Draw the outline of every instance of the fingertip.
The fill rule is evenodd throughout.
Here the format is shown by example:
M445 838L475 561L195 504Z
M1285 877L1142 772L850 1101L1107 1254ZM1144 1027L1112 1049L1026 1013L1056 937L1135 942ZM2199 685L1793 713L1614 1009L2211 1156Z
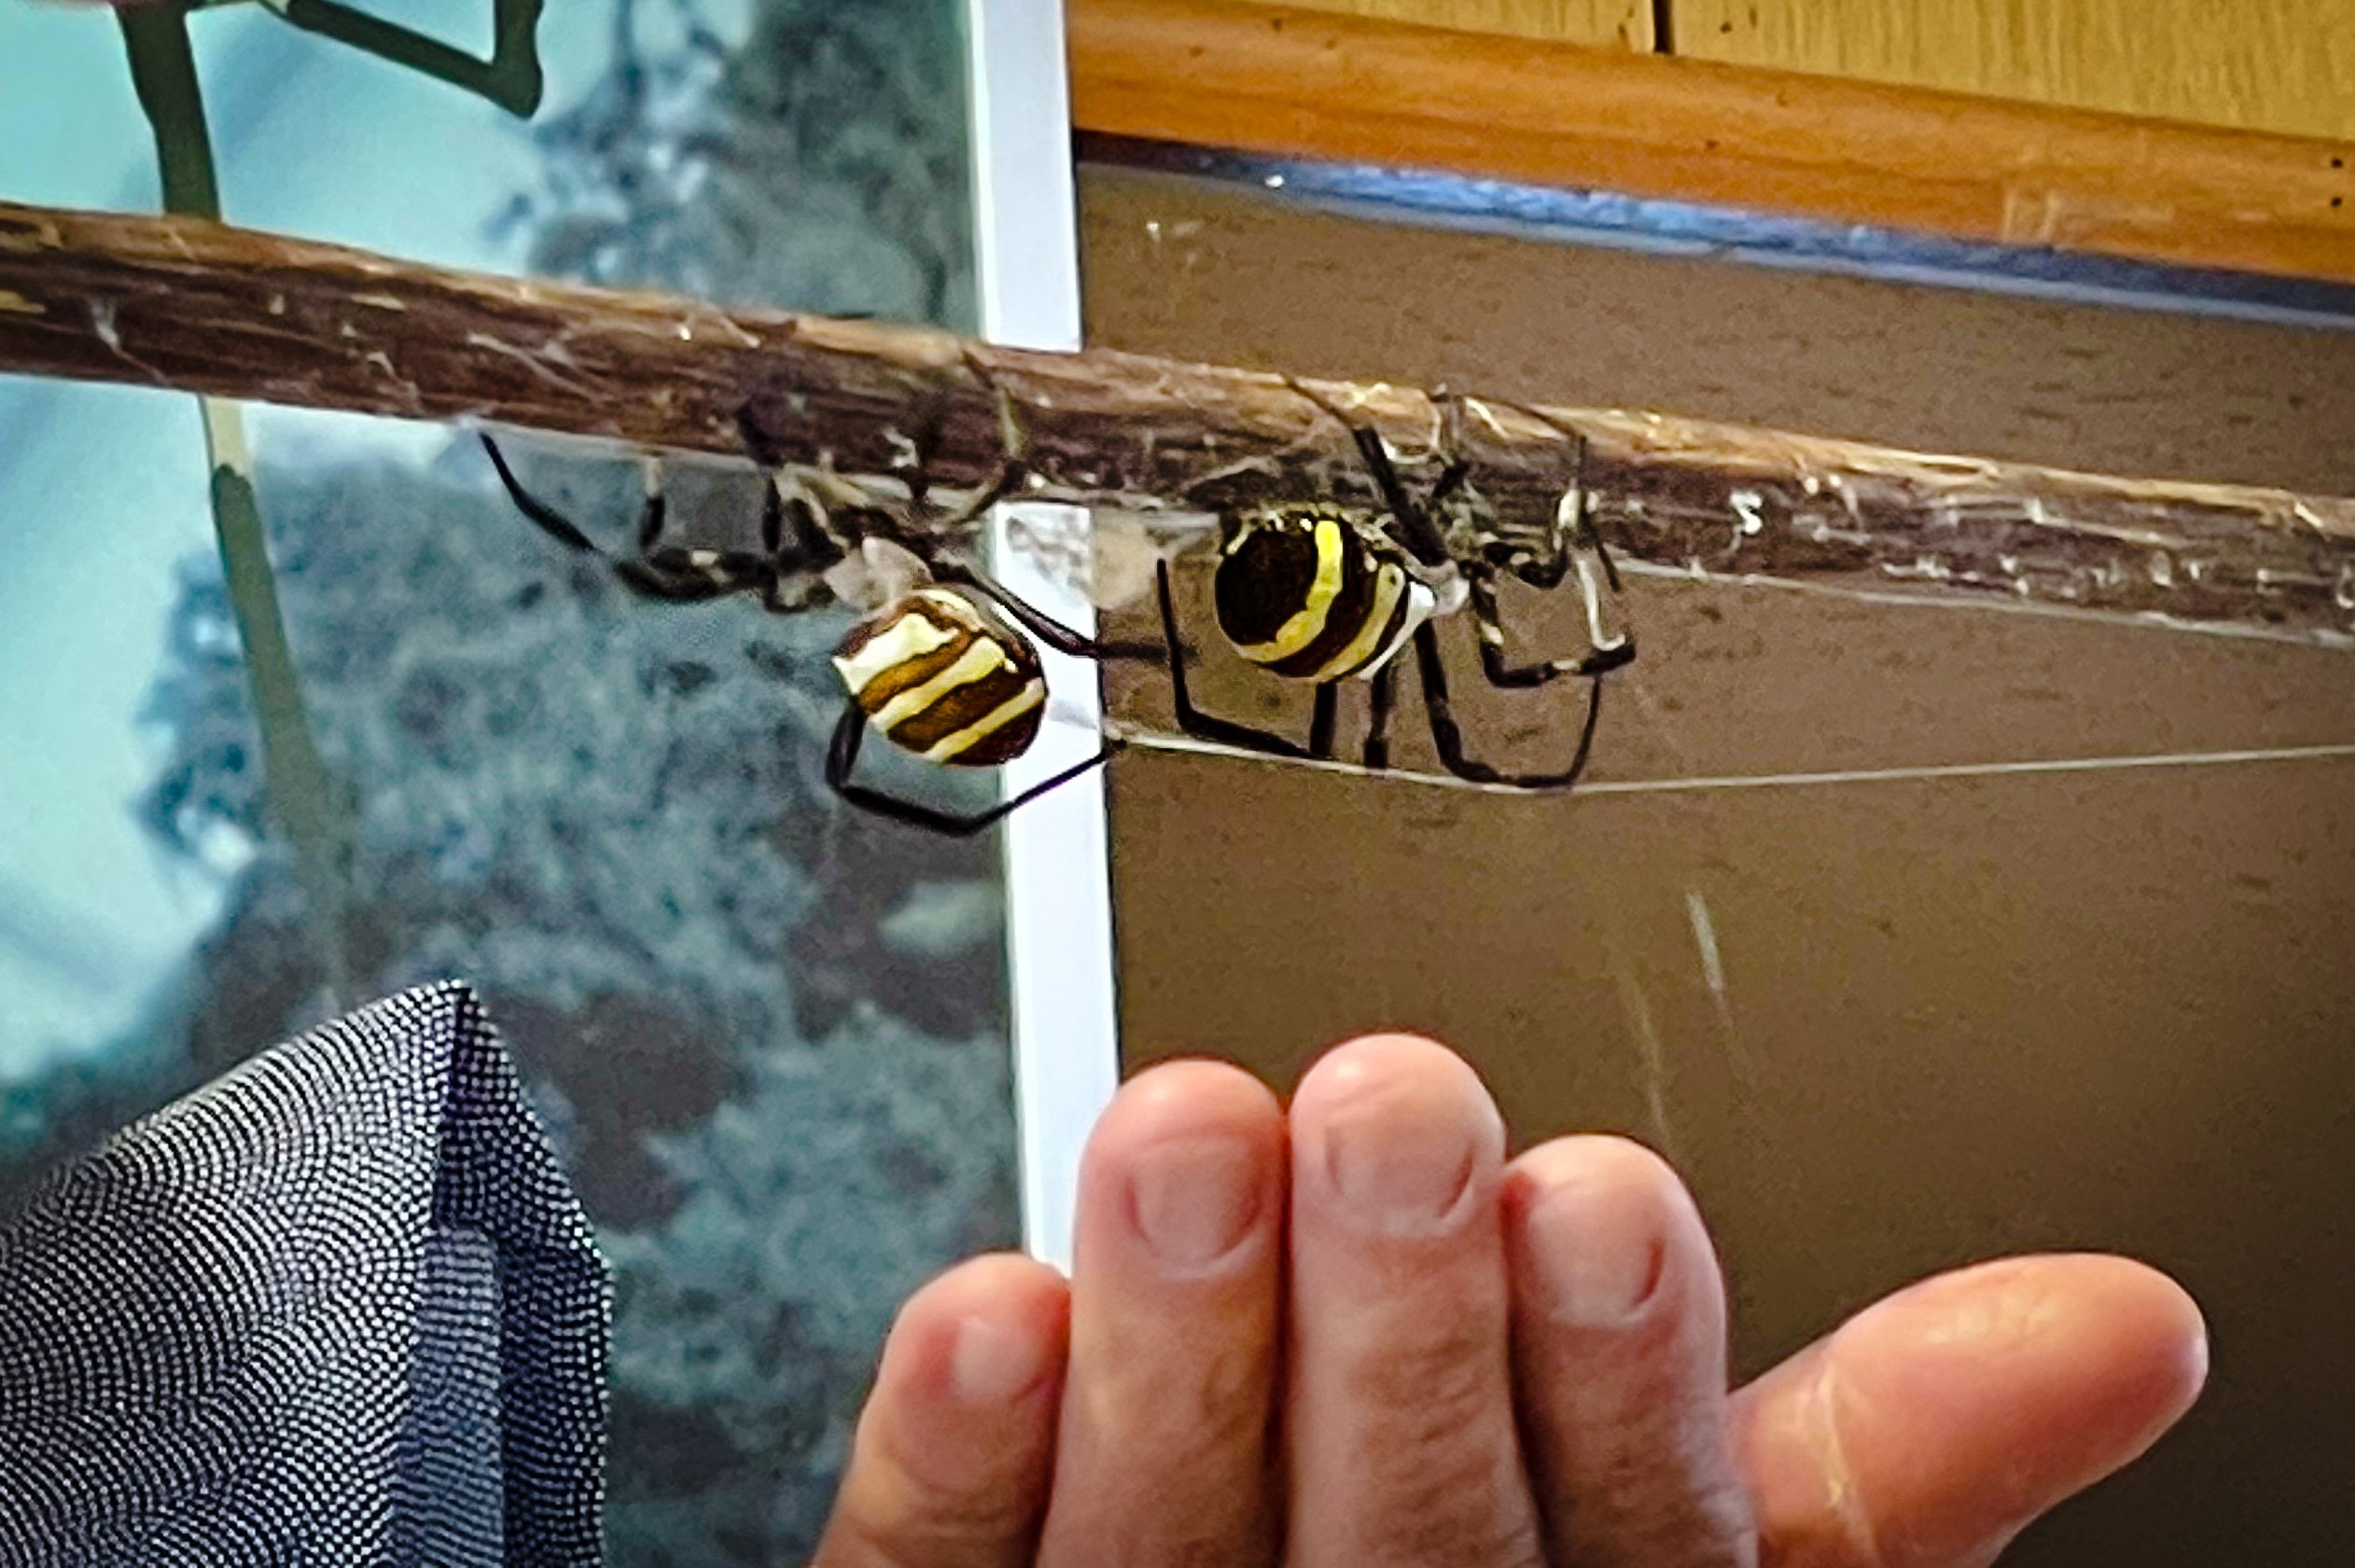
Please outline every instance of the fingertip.
M1439 1042L1413 1034L1383 1033L1354 1038L1332 1048L1314 1062L1301 1079L1290 1103L1289 1118L1295 1144L1317 1142L1317 1133L1339 1119L1368 1112L1401 1122L1453 1129L1468 1138L1489 1164L1500 1163L1505 1141L1503 1120L1484 1082L1467 1061Z
M1332 1046L1314 1059L1303 1073L1293 1096L1293 1114L1297 1117L1304 1104L1317 1106L1346 1097L1369 1082L1403 1079L1438 1089L1487 1096L1486 1087L1468 1062L1436 1039L1409 1032L1387 1031L1351 1038Z
M1097 1122L1087 1144L1086 1158L1093 1163L1174 1137L1224 1134L1247 1138L1270 1138L1281 1132L1282 1110L1272 1089L1241 1067L1214 1060L1187 1058L1161 1062L1124 1083Z
M1933 1278L1867 1310L1840 1332L1833 1348L1845 1360L1917 1383L1921 1394L1948 1399L1968 1391L1967 1381L1992 1379L2011 1414L2007 1424L2039 1431L2065 1427L2078 1440L2084 1474L2069 1490L2076 1490L2137 1456L2185 1414L2205 1384L2209 1341L2203 1314L2185 1288L2160 1270L2122 1256L2091 1253L2035 1255L1992 1261Z
M871 1414L923 1420L940 1400L973 1408L1007 1404L1038 1386L1061 1365L1067 1329L1068 1288L1061 1274L1050 1266L1023 1255L989 1254L962 1262L922 1286L901 1306L886 1340Z
M1024 1557L1044 1506L1068 1329L1068 1290L1054 1269L1018 1254L996 1254L969 1259L930 1281L903 1303L886 1339L873 1390L859 1419L851 1459L815 1561L826 1565L911 1564L936 1560L1010 1564Z
M1644 1215L1653 1228L1664 1231L1690 1215L1697 1219L1697 1209L1679 1174L1662 1155L1636 1140L1617 1134L1590 1133L1557 1137L1521 1153L1507 1167L1505 1197L1512 1209L1528 1215L1551 1200L1574 1197L1579 1203L1623 1208Z
M1623 1326L1666 1295L1681 1296L1694 1282L1716 1284L1715 1256L1697 1206L1678 1173L1662 1156L1640 1143L1618 1135L1586 1134L1554 1139L1522 1154L1506 1169L1504 1204L1517 1294L1563 1325ZM1721 1329L1721 1312L1708 1320Z
M1075 1232L1069 1344L1052 1506L1040 1535L1038 1562L1252 1561L1273 1518L1267 1455L1280 1339L1286 1128L1275 1096L1249 1073L1220 1062L1187 1059L1160 1062L1124 1084L1096 1125L1082 1159Z
M1616 1566L1638 1561L1721 1562L1744 1561L1751 1518L1727 1436L1723 1294L1714 1254L1696 1205L1675 1170L1656 1152L1623 1136L1587 1135L1555 1139L1523 1154L1508 1171L1505 1209L1515 1309L1513 1343L1523 1437L1554 1561Z
M2089 1303L2088 1315L2107 1317L2123 1344L2140 1347L2141 1366L2120 1367L2140 1385L2157 1435L2183 1416L2205 1389L2210 1364L2210 1343L2206 1316L2187 1288L2163 1271L2134 1259L2115 1255L2084 1254L2055 1256L2051 1263L2075 1277L2077 1293Z
M1896 1568L1987 1561L2033 1519L2139 1458L2187 1412L2207 1377L2207 1330L2197 1305L2179 1284L2149 1266L2110 1255L2068 1253L2002 1259L1929 1279L1867 1309L1831 1336L1744 1390L1735 1402L1741 1441L1773 1561Z

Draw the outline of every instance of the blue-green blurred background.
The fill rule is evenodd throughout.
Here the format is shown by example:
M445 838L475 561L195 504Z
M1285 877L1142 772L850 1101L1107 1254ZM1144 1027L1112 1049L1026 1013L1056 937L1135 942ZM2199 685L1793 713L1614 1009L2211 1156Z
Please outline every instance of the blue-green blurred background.
M252 705L211 522L198 406L175 395L0 378L0 1208L72 1152L288 1033L405 982L458 974L483 987L595 1218L618 1276L610 1561L741 1564L799 1561L814 1536L890 1308L933 1269L1016 1234L999 892L988 844L953 844L840 812L819 778L839 617L778 619L747 604L657 608L623 594L596 564L558 551L509 511L472 440L442 427L250 408L258 494L304 701L352 835L339 921L314 919L264 800ZM971 307L964 45L955 0L564 0L539 26L547 94L528 123L468 94L233 5L189 18L230 219L444 264L665 287L714 298L968 325ZM110 14L19 3L0 11L0 198L61 205L155 210L155 154ZM536 454L526 476L617 547L634 524L634 469ZM686 536L744 536L758 495L749 471L678 477L674 514ZM491 43L491 0L415 0L397 20L478 54Z

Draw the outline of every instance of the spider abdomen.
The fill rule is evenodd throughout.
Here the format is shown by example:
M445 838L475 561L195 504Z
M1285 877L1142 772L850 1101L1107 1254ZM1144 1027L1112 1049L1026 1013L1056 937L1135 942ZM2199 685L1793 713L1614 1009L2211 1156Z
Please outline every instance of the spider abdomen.
M890 742L937 764L990 767L1022 755L1037 736L1044 713L1045 684L1039 659L1026 640L976 603L949 587L930 586L916 590L858 623L838 647L832 659L854 701Z
M1428 610L1429 591L1411 577L1394 550L1379 547L1369 534L1371 525L1343 508L1319 505L1298 505L1246 513L1233 522L1216 567L1212 590L1219 629L1241 657L1279 675L1325 683L1372 672L1387 661Z

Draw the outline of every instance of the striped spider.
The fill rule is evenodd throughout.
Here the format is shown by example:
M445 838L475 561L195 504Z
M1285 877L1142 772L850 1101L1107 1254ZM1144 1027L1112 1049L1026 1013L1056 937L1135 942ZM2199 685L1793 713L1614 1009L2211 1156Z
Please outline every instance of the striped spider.
M1159 657L1158 646L1100 643L1052 619L941 546L1019 487L1027 473L1010 404L1000 398L1009 453L995 479L956 509L916 521L929 503L921 468L910 469L908 503L898 507L849 479L825 472L807 481L773 470L766 475L759 550L725 550L663 545L666 502L651 462L634 557L612 557L560 512L527 492L487 434L480 438L517 509L560 545L604 559L628 590L657 601L693 602L752 593L773 613L788 613L844 600L870 607L831 657L848 699L828 745L824 779L836 795L861 810L949 836L967 837L1108 760L1116 743L986 810L962 814L885 792L854 778L861 745L871 726L896 746L939 766L962 769L997 766L1024 754L1040 733L1048 692L1037 644L1081 658Z
M1369 770L1389 767L1388 726L1397 700L1398 656L1412 642L1428 726L1442 765L1459 779L1533 791L1567 789L1583 773L1598 722L1602 675L1633 661L1634 642L1604 631L1594 571L1579 547L1591 544L1613 592L1620 587L1616 569L1591 528L1583 482L1586 444L1578 435L1573 479L1546 526L1536 533L1484 528L1464 562L1454 558L1433 513L1463 486L1470 465L1453 457L1420 502L1407 493L1377 432L1346 420L1314 393L1293 385L1347 426L1383 501L1379 509L1321 502L1288 502L1226 514L1213 579L1213 598L1219 632L1244 659L1278 676L1311 683L1315 696L1305 743L1198 710L1190 699L1166 562L1159 568L1158 588L1178 720L1187 734L1270 755L1319 759L1332 756L1339 683L1353 677L1370 682L1370 715L1361 756ZM1474 622L1484 678L1501 689L1535 688L1568 675L1589 680L1587 710L1575 756L1558 771L1508 772L1468 756L1451 706L1435 622L1468 607ZM1587 612L1590 647L1578 656L1517 665L1508 659L1497 592L1504 575L1541 590L1558 587L1575 569Z

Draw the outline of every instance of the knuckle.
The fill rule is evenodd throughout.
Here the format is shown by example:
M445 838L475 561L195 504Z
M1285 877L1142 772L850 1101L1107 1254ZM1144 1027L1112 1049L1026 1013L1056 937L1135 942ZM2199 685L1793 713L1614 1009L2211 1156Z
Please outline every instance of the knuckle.
M1371 1421L1365 1467L1385 1538L1396 1544L1403 1560L1422 1563L1477 1563L1485 1568L1534 1568L1544 1561L1543 1545L1535 1517L1523 1496L1511 1421L1505 1417L1502 1326L1477 1314L1463 1314L1414 1339L1392 1340L1366 1358L1357 1381Z
M876 1485L844 1492L845 1498L856 1494L866 1502L852 1519L869 1538L893 1547L908 1561L927 1561L940 1560L913 1548L932 1548L955 1543L1000 1540L1025 1531L1038 1508L1032 1489L1017 1484L1008 1464L952 1464L939 1449L911 1440L908 1434L894 1434L875 1439L869 1452Z
M1270 1419L1270 1355L1264 1347L1237 1343L1204 1353L1181 1365L1148 1363L1135 1380L1108 1381L1097 1400L1094 1423L1109 1441L1162 1456L1166 1470L1189 1475L1257 1464L1266 1451Z
M1491 1396L1503 1386L1502 1325L1482 1315L1463 1314L1434 1325L1418 1336L1402 1336L1367 1347L1356 1379L1356 1393L1380 1420L1418 1447L1442 1445L1494 1413Z

